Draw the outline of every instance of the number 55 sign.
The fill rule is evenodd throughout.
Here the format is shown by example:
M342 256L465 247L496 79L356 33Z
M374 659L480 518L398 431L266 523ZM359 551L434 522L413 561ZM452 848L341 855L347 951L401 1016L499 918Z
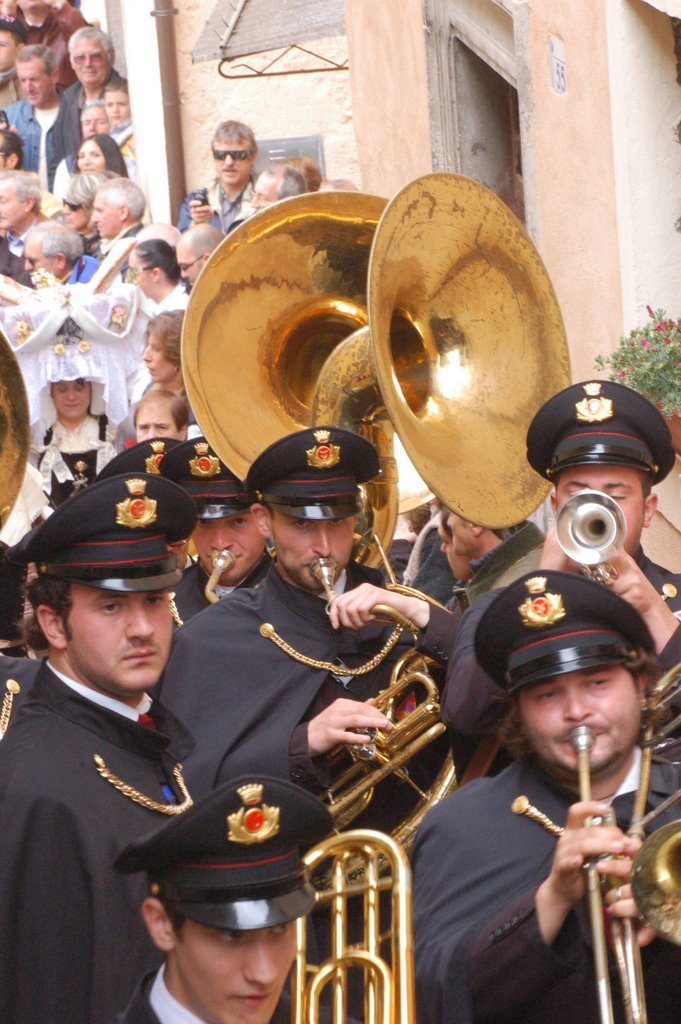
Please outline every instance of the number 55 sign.
M562 95L567 93L567 77L565 44L562 40L551 36L549 40L550 50L550 65L551 85L555 92Z

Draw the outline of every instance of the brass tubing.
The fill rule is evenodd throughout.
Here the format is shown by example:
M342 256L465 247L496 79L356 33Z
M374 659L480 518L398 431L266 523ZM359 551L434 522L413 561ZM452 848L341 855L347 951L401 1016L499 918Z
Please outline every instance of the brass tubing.
M586 865L589 913L593 945L594 968L601 1024L614 1024L613 1010L608 965L599 874L593 861L589 861ZM578 768L580 800L586 802L591 801L590 753L595 737L594 730L582 724L570 732L570 741L578 756Z

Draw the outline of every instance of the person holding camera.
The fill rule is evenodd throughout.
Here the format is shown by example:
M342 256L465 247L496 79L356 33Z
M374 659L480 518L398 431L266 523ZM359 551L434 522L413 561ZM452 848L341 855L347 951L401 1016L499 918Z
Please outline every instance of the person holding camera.
M208 222L226 234L251 213L250 203L253 180L253 169L257 155L257 144L252 129L239 121L228 120L218 125L212 141L212 153L215 164L216 177L211 187L192 191L184 200L180 211L177 227L181 232Z

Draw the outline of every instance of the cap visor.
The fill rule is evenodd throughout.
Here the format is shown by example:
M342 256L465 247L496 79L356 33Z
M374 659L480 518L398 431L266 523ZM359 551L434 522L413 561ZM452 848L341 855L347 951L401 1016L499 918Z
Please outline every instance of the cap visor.
M172 907L192 920L210 927L240 931L244 931L277 926L296 919L309 912L316 902L313 888L307 884L290 892L267 899L257 900L241 900L230 902L201 903L177 902Z

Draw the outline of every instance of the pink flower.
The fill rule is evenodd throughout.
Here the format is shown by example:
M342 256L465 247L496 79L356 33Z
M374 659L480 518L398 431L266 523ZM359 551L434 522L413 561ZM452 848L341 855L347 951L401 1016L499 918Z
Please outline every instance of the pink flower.
M646 309L648 313L651 317L654 317L654 312L650 305L648 305L647 304Z
M648 348L650 343L647 339L642 339L641 344L646 350Z
M621 370L617 372L617 376L621 379L625 378L626 374L624 370Z
M667 337L663 339L663 344L668 345L669 343L669 337L668 339Z

